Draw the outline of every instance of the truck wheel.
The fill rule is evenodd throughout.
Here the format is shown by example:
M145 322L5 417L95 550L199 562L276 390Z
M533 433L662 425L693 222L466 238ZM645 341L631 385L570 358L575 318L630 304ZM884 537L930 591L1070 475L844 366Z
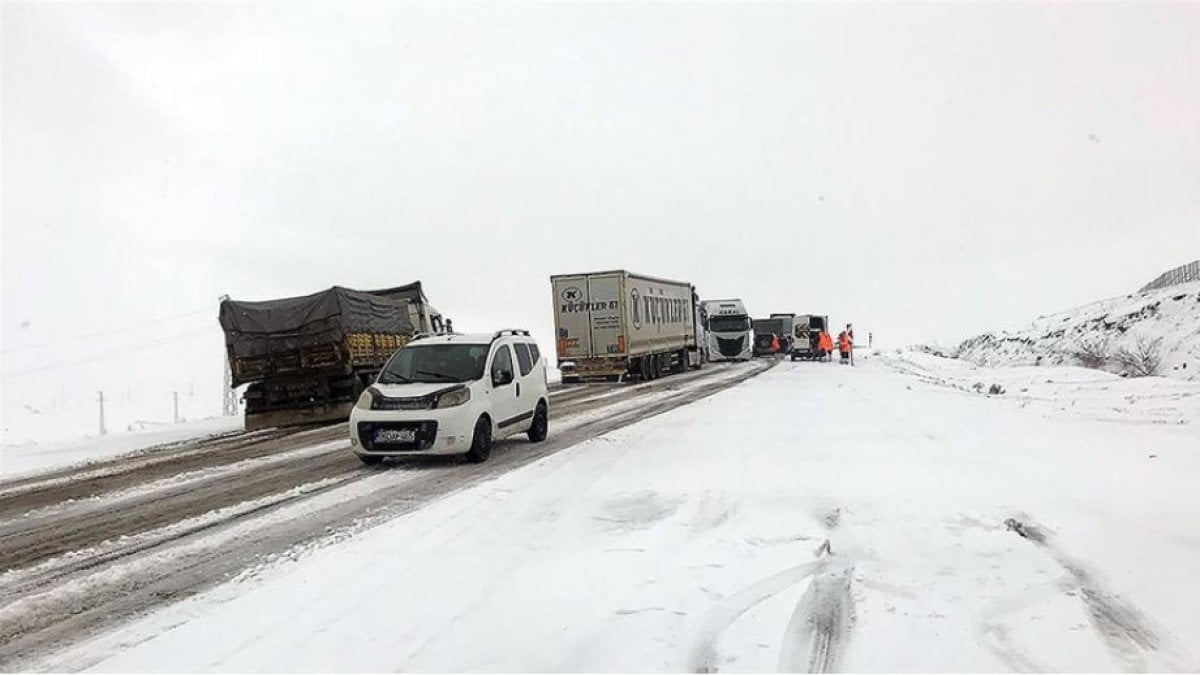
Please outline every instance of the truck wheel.
M492 448L492 434L491 421L485 416L481 416L478 420L474 429L471 448L466 454L466 458L469 462L476 463L480 463L486 461L490 456Z
M650 370L650 380L657 380L661 374L661 365L659 355L655 355L649 358Z
M682 349L677 353L678 365L674 372L679 373L685 373L689 369L688 354L687 349Z
M650 360L646 357L642 357L638 363L638 368L640 375L640 379L643 381L648 381L652 379L651 367Z
M381 463L384 458L382 456L368 455L358 455L359 460L365 465L369 466L373 466Z
M530 441L536 443L544 441L548 434L548 415L546 405L539 402L535 411L532 423L527 433Z

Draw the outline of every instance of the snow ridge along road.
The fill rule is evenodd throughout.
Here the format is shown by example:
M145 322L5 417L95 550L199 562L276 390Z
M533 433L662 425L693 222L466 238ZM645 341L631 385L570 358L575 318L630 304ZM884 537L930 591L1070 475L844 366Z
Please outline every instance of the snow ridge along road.
M337 539L408 512L448 494L495 477L593 437L705 397L761 373L778 362L762 360L744 364L721 365L636 385L584 385L551 391L551 439L535 446L521 439L498 443L490 462L469 466L453 458L412 458L378 467L362 467L349 451L344 425L294 431L277 430L205 439L160 451L100 462L74 473L69 469L0 484L0 668L10 671L50 648L60 648L115 622L130 619L171 601L192 595L270 558Z

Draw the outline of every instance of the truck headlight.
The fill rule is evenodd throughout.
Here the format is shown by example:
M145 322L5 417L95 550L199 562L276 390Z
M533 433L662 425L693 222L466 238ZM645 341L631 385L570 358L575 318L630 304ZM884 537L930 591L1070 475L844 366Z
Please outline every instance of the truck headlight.
M373 395L370 390L366 390L359 397L355 405L356 408L370 410L373 403Z
M463 388L453 390L436 397L433 403L433 408L446 408L461 405L470 400L470 389L463 386Z

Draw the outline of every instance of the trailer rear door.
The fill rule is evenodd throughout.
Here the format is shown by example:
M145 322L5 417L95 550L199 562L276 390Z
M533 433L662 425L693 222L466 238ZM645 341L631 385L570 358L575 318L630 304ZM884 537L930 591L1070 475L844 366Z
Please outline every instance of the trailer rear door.
M590 319L591 342L594 356L619 356L626 352L625 337L622 326L622 274L610 274L608 275L594 275L589 277Z
M588 277L581 276L557 277L552 280L552 286L555 305L557 354L559 359L586 358L592 356L590 319Z

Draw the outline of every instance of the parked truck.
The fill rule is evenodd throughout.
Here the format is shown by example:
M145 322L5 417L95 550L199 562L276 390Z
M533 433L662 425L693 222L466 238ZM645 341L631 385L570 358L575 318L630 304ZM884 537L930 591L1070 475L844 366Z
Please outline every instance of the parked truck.
M794 318L792 333L793 341L790 353L791 360L805 359L809 360L819 358L818 344L821 331L828 330L829 324L827 315L799 315Z
M697 293L691 284L641 275L622 270L551 276L557 359L563 382L568 384L591 378L652 380L666 374L700 367L705 359L698 338L703 328Z
M222 299L218 316L223 330L232 387L246 386L244 396L246 429L345 420L358 396L372 382L387 359L417 333L441 333L450 328L439 313L429 305L419 281L409 285L373 291L360 291L337 286L311 295L256 302Z
M710 359L714 361L747 360L753 356L752 324L743 302L738 299L704 301L704 306L707 319Z
M754 319L752 323L753 333L753 355L757 357L776 353L785 354L790 353L792 342L793 326L796 315L791 313L772 313L768 319ZM780 344L778 353L771 348L775 337L778 337Z
M770 355L775 353L773 345L776 338L782 339L785 335L790 334L790 322L786 326L783 320L776 318L752 319L753 341L753 355L757 357Z

